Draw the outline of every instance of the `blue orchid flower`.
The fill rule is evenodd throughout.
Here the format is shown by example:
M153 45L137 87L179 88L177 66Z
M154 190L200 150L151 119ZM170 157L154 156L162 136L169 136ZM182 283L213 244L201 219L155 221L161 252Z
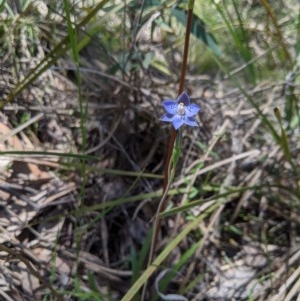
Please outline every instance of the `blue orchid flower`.
M175 130L178 130L182 125L186 124L190 126L198 126L198 125L194 117L201 109L199 105L192 103L190 103L190 99L187 93L183 92L176 100L167 100L163 101L163 105L166 112L159 120L167 122L172 122Z

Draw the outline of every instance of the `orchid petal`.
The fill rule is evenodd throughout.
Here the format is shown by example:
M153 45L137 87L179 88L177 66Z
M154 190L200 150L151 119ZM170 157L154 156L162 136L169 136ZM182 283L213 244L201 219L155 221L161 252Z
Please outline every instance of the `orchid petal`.
M197 127L198 127L198 125L194 117L187 117L187 119L186 117L184 121L185 123L186 124L190 126ZM174 124L174 121L173 122Z
M179 95L177 99L177 103L182 103L186 106L188 106L190 103L190 99L187 93L185 91L183 92Z
M167 113L163 115L160 119L162 121L169 122L173 122L173 118L174 116L170 114Z
M195 104L191 103L193 104L191 104L187 106L186 106L185 110L186 114L186 117L191 117L196 115L201 109L199 105Z
M198 124L195 119L194 117L187 117L184 121L184 123L190 126L198 126Z
M165 100L164 102L163 100L163 105L167 113L174 115L177 113L178 103L176 101L172 100Z
M194 117L201 109L201 108L198 104L190 103L190 99L187 93L184 90L178 97L176 101L171 99L164 100L162 104L165 110L165 114L159 119L162 121L169 122L173 123L173 127L177 130L185 124L191 126L196 127L198 126L197 122Z
M173 125L176 130L178 130L185 122L184 118L181 118L181 116L175 116L177 117L173 116L176 118L173 118Z

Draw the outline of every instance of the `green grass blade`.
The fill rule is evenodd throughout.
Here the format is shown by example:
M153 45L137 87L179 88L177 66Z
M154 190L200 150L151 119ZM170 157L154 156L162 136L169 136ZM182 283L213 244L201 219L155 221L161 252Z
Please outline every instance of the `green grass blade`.
M154 261L131 287L125 295L121 300L122 301L129 301L133 300L133 299L144 284L158 268L162 263L169 255L172 251L194 228L198 226L199 222L205 217L201 215L194 220L185 227L183 231L176 236L166 247L157 257Z

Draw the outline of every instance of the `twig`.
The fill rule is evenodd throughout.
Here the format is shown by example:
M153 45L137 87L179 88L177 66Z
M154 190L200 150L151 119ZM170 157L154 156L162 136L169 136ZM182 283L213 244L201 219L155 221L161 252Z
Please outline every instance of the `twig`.
M3 244L0 244L0 251L3 251L7 253L14 258L18 259L19 260L25 264L27 268L33 276L37 278L39 281L41 283L50 290L51 293L60 301L64 301L64 300L63 296L56 291L48 282L47 280L43 278L41 274L34 269L31 263L22 253L22 252L14 250L9 248Z
M27 127L39 120L43 117L43 113L40 113L38 114L27 121L16 128L12 130L8 133L2 137L1 136L0 143L1 144L3 143L10 138L23 130Z

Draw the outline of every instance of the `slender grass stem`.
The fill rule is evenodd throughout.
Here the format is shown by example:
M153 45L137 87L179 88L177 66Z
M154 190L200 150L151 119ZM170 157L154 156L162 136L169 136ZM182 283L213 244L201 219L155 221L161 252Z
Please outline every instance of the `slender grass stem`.
M270 4L269 4L268 0L260 0L260 1L264 7L267 13L271 19L273 23L281 46L289 62L292 62L292 57L284 40L284 38L282 34L282 32L277 21L277 19L271 8Z

